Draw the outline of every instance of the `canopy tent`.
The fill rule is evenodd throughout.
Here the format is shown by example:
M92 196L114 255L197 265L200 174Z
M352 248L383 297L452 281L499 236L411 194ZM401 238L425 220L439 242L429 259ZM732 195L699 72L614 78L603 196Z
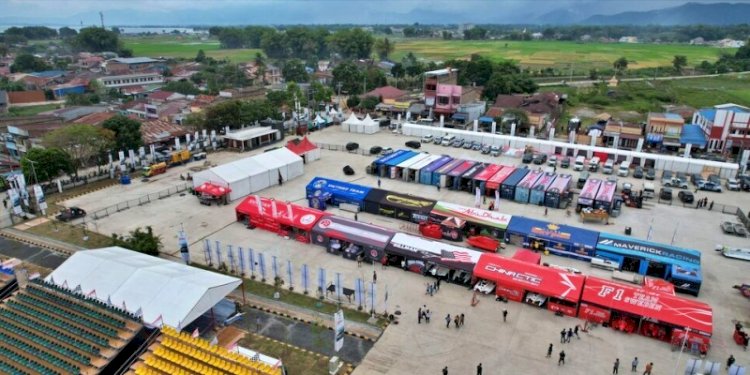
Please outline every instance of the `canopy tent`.
M118 247L110 247L100 249L79 251L75 253L48 276L45 280L59 284L64 283L71 287L80 285L82 292L87 295L95 295L97 299L134 313L140 309L144 323L151 324L160 321L165 324L179 329L188 325L215 305L242 283L239 279L151 256Z
M361 121L362 129L362 133L367 134L373 134L379 131L380 129L379 123L375 121L371 118L369 114L367 115L366 115L365 119Z
M343 121L341 125L343 131L350 132L361 133L362 121L352 112L347 120Z
M582 301L595 305L606 310L605 316L609 316L608 310L611 309L631 314L640 317L668 324L681 329L686 328L710 337L713 331L712 322L712 308L708 305L698 301L685 299L664 293L651 291L635 286L589 276L586 280L582 296ZM585 320L587 316L581 315Z
M322 217L328 214L316 209L267 198L263 198L256 195L251 195L244 199L235 209L237 221L247 222L248 226L256 227L276 233L283 236L290 236L301 242L310 242L310 233L313 227Z
M557 255L567 256L588 261L593 257L599 233L591 230L559 224L513 215L507 228L508 237L511 243L528 248L548 251Z
M478 208L470 207L442 201L438 201L434 206L431 213L434 215L442 217L455 217L460 218L468 222L498 229L504 231L507 227L511 220L512 216L501 213L495 211L491 211Z
M320 159L321 155L321 150L312 142L306 137L300 139L294 139L287 142L286 148L290 150L302 158L305 163Z
M277 184L280 178L285 181L301 176L304 172L303 159L285 147L274 150L214 167L210 169L196 173L193 177L193 185L194 189L206 182L214 183L228 187L231 191L228 199L232 201Z
M675 285L663 279L651 277L644 277L644 288L651 290L655 292L659 292L671 295L673 296L676 295L675 290Z
M223 197L231 192L231 188L219 185L215 183L211 182L205 182L194 189L194 191L202 194L209 195L215 197Z
M475 264L479 261L481 252L458 246L440 242L428 240L422 237L401 233L396 233L386 247L386 252L392 254L419 261L430 262L454 269L458 269L470 272L475 268Z

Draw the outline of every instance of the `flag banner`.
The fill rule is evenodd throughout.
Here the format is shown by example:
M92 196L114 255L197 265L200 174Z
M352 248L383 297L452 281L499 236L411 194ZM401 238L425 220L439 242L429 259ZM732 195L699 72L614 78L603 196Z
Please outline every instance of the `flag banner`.
M244 276L245 268L245 264L244 251L242 247L238 245L238 251L239 269L239 273Z
M35 197L40 210L45 211L46 211L47 207L46 198L45 198L43 190L40 185L36 184L33 188Z
M495 191L495 196L494 207L495 211L499 211L500 201L500 190L498 189L496 190Z
M254 276L255 270L255 256L254 251L252 248L248 248L248 256L249 266L251 271L251 275Z
M322 295L325 293L326 289L326 276L325 271L326 270L321 267L318 271L318 285L319 291Z
M355 302L361 307L363 304L363 281L360 277L356 279L355 288Z
M272 268L274 279L275 281L277 277L278 279L278 269L277 258L274 254L274 256L272 256Z
M334 345L334 349L337 353L343 346L345 333L345 324L344 319L343 310L339 310L334 314L335 326Z
M107 299L107 303L109 306L113 306L113 304L111 300L111 296L108 296Z
M178 233L178 243L180 250L180 254L185 264L190 264L190 259L188 245L188 240L185 232L182 228Z
M220 241L216 240L215 243L215 249L216 255L217 267L220 267L223 263L222 253L221 248Z
M458 262L471 263L472 261L470 254L466 251L458 250L451 251L445 250L441 250L441 260L446 261L453 261Z
M287 273L289 286L290 288L293 287L293 272L291 260L287 260Z
M96 298L96 290L94 289L92 289L86 296L90 298Z
M384 310L387 314L388 308L388 294L389 296L388 290L388 286L386 283L385 288L384 306Z
M193 339L194 338L198 338L200 335L199 329L197 328L196 327L192 334Z
M370 297L371 309L374 313L376 306L375 307L376 296L376 292L375 283L371 282L370 283Z
M266 270L265 265L264 254L262 253L258 253L259 272L261 273L261 277L262 279L266 279Z
M9 190L9 195L10 201L12 208L14 214L19 215L22 213L21 198L17 190L15 188Z
M302 280L303 288L305 292L308 292L309 284L309 272L307 264L303 264L301 270L302 276Z
M139 307L134 314L136 317L141 318L143 317L143 312L141 307Z
M73 293L78 294L83 294L82 289L80 284L74 288Z
M478 208L480 207L481 201L481 195L479 187L476 187L475 190L475 207Z
M337 299L340 300L342 295L342 286L341 273L336 272L336 281L335 290Z
M204 252L205 264L210 266L212 264L211 257L210 241L207 238L204 242Z
M235 273L235 258L233 252L233 246L231 245L227 245L228 256L230 273Z

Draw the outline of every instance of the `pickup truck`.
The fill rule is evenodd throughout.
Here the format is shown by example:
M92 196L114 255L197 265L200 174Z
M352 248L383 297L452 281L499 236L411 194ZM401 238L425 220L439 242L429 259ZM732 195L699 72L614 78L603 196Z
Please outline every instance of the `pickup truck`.
M71 207L63 210L59 212L59 213L56 217L56 219L61 221L66 222L79 218L86 216L86 211L80 208L76 207Z

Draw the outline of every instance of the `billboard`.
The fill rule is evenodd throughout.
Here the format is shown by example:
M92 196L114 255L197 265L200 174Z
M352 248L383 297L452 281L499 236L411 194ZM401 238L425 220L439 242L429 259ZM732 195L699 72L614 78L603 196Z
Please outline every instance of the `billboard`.
M337 353L343 346L344 340L344 317L343 310L338 310L334 315L335 334L334 337L334 349Z

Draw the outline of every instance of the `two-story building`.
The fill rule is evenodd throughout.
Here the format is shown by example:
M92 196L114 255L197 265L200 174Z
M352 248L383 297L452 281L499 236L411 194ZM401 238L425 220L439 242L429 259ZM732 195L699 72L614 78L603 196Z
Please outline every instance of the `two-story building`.
M447 68L425 72L423 75L424 79L423 91L425 103L425 107L434 109L436 105L438 93L438 85L454 86L457 85L457 79L458 69ZM443 95L448 94L452 94L452 88L448 87L443 89ZM444 107L447 104L443 104Z
M715 151L726 152L732 154L738 154L740 150L750 148L750 108L731 103L714 106L713 108L704 108L695 112L693 116L693 123L700 126L708 142L708 151Z
M107 88L114 88L120 90L124 88L134 86L157 85L162 84L164 80L162 75L158 73L143 73L141 74L115 75L113 76L104 76L97 79Z
M154 71L163 72L167 69L166 60L156 59L145 57L133 57L131 58L116 58L107 60L105 69L108 74L122 75L126 75L135 73L154 72Z
M671 113L656 113L650 112L647 117L646 130L647 135L646 140L653 145L661 145L669 147L680 147L682 131L686 121L679 114Z
M643 138L642 129L641 125L610 119L606 124L601 135L603 146L620 149L627 149L632 150L637 148L639 140Z

